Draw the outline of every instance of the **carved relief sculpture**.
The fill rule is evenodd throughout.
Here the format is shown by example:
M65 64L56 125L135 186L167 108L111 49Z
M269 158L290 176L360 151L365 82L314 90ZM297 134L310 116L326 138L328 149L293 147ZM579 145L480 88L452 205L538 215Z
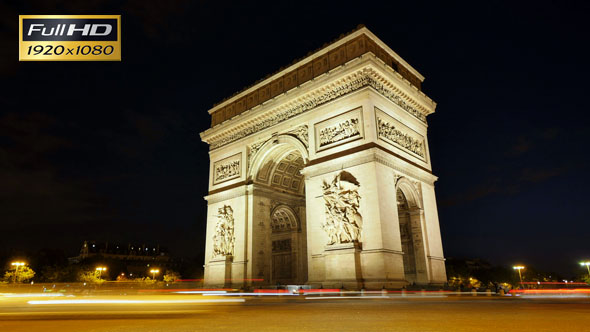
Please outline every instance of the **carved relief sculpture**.
M361 135L358 127L359 121L356 117L337 124L332 126L327 127L321 130L319 134L320 142L320 147L346 139L354 136Z
M215 228L215 233L213 237L213 252L214 256L233 256L234 252L235 237L234 234L234 226L233 209L229 205L225 205L218 209L217 222Z
M387 139L388 140L397 144L409 151L423 158L425 157L424 149L424 145L422 141L420 141L398 129L392 124L378 117L378 135Z
M302 125L289 132L290 133L294 135L303 142L306 147L308 147L309 143L308 125Z
M239 175L239 171L240 163L239 161L234 161L227 164L218 165L216 168L215 172L216 176L215 181L219 181Z
M237 154L217 162L214 165L214 184L238 177L240 176L241 172L241 154Z
M247 158L248 167L250 168L252 165L253 158L256 154L261 148L266 141L260 141L249 146Z
M323 196L325 203L325 221L321 226L323 230L327 233L329 240L328 245L345 243L360 242L362 227L362 217L359 212L360 200L360 196L358 192L359 184L355 177L346 171L342 171L329 183L324 180L323 187Z

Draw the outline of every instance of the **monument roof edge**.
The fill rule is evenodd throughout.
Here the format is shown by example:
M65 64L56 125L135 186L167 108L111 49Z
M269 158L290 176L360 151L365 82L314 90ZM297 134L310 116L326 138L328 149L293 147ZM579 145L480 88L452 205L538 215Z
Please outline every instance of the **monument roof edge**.
M208 110L209 115L214 113L214 112L239 99L282 76L296 69L310 61L335 49L340 46L357 37L364 34L370 38L385 50L402 65L418 78L421 82L424 81L424 76L421 74L381 40L365 26L361 26L352 32L342 37L328 45L306 56L300 60L285 68L261 80L216 104Z

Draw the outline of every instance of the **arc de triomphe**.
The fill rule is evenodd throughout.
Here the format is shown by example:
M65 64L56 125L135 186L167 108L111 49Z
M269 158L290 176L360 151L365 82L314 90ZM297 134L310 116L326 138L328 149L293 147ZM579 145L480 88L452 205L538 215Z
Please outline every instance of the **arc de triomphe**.
M209 109L212 120L211 128L200 134L201 138L210 145L210 177L209 184L205 265L205 285L210 286L258 286L280 284L308 284L325 287L366 288L399 288L409 283L424 284L444 284L446 277L434 187L437 178L432 174L427 137L427 116L435 111L436 104L420 90L424 77L367 29L362 27L281 71Z

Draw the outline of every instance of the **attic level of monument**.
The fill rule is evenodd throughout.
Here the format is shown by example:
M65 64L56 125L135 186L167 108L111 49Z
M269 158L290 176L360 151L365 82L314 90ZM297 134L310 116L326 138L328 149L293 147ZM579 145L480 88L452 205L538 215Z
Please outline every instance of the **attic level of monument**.
M231 118L268 101L290 90L315 79L356 58L368 53L372 54L381 61L389 68L400 75L407 84L421 93L421 83L425 78L367 29L362 27L314 53L289 67L222 102L209 110L211 117L211 128Z

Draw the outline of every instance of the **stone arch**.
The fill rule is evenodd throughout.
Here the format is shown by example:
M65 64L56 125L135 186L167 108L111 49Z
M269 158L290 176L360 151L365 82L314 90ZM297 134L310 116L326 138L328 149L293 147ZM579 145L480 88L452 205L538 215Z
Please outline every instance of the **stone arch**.
M309 161L309 155L307 147L297 138L287 133L275 136L263 143L260 147L251 157L251 162L247 172L247 178L253 187L253 200L256 207L269 206L270 210L260 209L257 218L257 224L262 225L259 232L260 237L264 236L267 241L260 243L260 250L257 250L260 269L266 272L261 273L269 284L301 284L307 280L307 253L305 195L305 183L304 176L301 171Z
M410 209L414 210L417 209L422 209L423 205L419 194L417 189L413 183L409 179L405 177L400 177L396 183L396 191L399 190L403 193L406 199Z
M271 215L271 228L272 232L295 231L299 229L299 224L298 220L297 215L293 209L286 205L279 205L272 210Z
M290 152L297 151L302 157L305 164L307 164L309 160L309 155L307 147L298 139L291 135L287 134L282 134L273 137L265 142L253 156L247 172L247 178L252 180L268 160L279 160Z
M306 259L303 246L305 246L305 235L301 230L300 224L297 212L285 204L282 204L272 209L270 216L270 231L271 249L269 258L270 270L270 281L273 283L290 284L304 281L306 277L305 273Z
M405 279L409 283L423 283L427 282L426 275L426 258L424 248L424 237L423 230L424 226L422 202L421 197L415 185L409 179L402 177L396 182L396 198L400 231L400 238L403 255L403 262Z
M304 178L301 172L308 160L308 153L307 149L303 143L291 135L279 135L272 138L263 144L260 149L253 157L252 165L249 171L248 180L256 184L261 184L267 187L282 193L296 194L301 197L304 193Z

